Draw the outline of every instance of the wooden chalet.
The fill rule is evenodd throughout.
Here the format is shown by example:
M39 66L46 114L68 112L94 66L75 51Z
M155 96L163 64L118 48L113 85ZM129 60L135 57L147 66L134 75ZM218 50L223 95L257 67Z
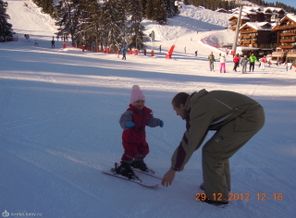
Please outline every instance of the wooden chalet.
M294 62L296 59L296 15L292 14L289 14L282 18L279 22L273 29L273 30L276 34L277 38L277 52L273 53L272 55L273 57L284 56L288 59L292 59Z
M260 7L256 7L244 6L242 12L242 21L240 26L248 22L275 22L284 17L286 13L283 9L279 8L272 7L264 8ZM239 12L238 8L237 8L233 10L233 14L232 15L229 19L229 29L235 31L236 29Z
M235 31L237 26L238 20L238 15L232 15L229 19L229 29L233 30L234 31ZM250 18L249 18L245 16L241 16L241 20L240 25L241 26L250 21Z
M257 48L261 50L266 51L265 53L271 53L276 43L276 36L274 32L272 30L272 24L271 24L267 22L249 22L241 26L239 33L239 43L241 47L248 47Z
M277 22L284 17L285 17L286 13L282 8L272 7L266 7L268 8L264 8L264 12L266 17L266 21L271 22Z

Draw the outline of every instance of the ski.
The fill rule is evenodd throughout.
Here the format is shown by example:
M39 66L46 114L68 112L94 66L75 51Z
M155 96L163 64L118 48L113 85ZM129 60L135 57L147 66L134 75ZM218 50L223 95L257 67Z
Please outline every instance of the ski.
M156 175L155 171L151 169L148 168L148 171L143 171L137 168L133 168L134 171L138 173L153 177L154 178L160 180L162 180L162 178Z
M128 178L115 173L116 172L112 172L112 170L110 171L102 171L103 174L118 178L123 180L137 184L143 187L151 189L155 189L159 188L159 184L145 184L142 180L138 179L128 179Z

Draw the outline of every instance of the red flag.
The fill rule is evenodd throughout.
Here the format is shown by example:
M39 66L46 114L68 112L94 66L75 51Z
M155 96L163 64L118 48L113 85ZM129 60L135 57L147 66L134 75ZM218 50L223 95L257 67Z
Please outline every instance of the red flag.
M169 59L171 59L173 51L174 51L175 45L172 45L167 54L166 53L166 58Z

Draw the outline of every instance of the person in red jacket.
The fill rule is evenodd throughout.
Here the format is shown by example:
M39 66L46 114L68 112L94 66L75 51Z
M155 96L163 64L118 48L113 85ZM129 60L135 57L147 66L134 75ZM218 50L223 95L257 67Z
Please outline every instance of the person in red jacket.
M238 67L240 62L240 58L239 54L236 54L233 59L234 65L233 71L234 70L236 73L237 71L237 67Z
M145 126L154 127L158 126L163 127L163 121L157 118L154 118L151 109L145 106L145 97L143 93L138 85L133 85L131 93L131 97L129 107L121 116L120 120L120 124L123 129L122 138L122 143L124 150L121 160L120 166L116 167L116 173L120 174L131 179L136 178L132 168L137 168L143 171L147 171L148 169L144 161L144 159L149 152L149 148L148 144L146 140Z

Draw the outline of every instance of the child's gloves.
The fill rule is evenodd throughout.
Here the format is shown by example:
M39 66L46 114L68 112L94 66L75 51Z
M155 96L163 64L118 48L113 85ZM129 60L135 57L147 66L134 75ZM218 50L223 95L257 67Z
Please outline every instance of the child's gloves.
M159 126L162 128L164 126L164 122L161 120L159 120Z
M125 127L128 128L133 128L135 125L136 124L132 121L128 121L125 123Z

